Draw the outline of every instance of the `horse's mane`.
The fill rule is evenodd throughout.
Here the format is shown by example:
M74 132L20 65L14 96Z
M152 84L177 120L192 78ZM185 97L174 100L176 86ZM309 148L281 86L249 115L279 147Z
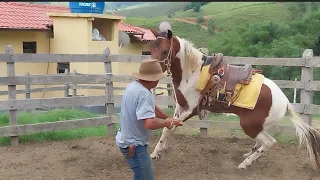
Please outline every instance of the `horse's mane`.
M181 38L180 37L180 42L183 43L184 43L185 59L184 62L183 73L192 73L192 71L200 67L201 66L201 62L202 54L199 50L195 48L193 43L188 41L188 40Z

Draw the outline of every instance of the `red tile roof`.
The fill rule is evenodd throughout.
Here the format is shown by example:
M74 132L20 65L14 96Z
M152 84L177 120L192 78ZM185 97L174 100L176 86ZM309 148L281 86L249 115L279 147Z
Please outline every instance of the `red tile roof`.
M58 6L38 4L33 4L17 2L0 2L0 28L27 29L48 29L45 25L52 25L52 20L45 13L54 12L70 12L69 8L64 6ZM148 41L156 39L150 30L120 22L119 24L119 30L125 32L129 33L133 33L135 38L141 41ZM141 35L144 35L142 40Z
M118 25L119 30L125 32L130 33L134 33L134 37L139 40L142 41L151 41L155 39L155 37L151 31L152 30L141 28L143 27L139 27L123 23L124 22L119 22ZM143 35L143 39L142 37L141 35Z
M141 27L136 27L137 29L144 32L143 39L141 37L138 37L142 39L139 40L142 40L151 41L156 39L154 35L150 29L146 29ZM133 35L136 37L137 37L137 35Z
M127 24L123 23L124 22L119 22L118 25L118 29L125 32L130 33L140 34L144 34L144 32L142 31L137 27Z
M46 25L48 24L52 24L52 20L45 14L48 12L70 12L68 7L60 6L56 6L37 4L32 4L12 2L0 2L0 28L4 28L25 29L47 29Z

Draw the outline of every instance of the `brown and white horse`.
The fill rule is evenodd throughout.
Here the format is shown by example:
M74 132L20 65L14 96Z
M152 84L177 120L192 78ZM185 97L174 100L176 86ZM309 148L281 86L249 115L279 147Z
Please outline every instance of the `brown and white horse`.
M307 147L309 157L314 167L320 167L320 136L319 132L311 127L303 121L299 115L294 110L288 99L278 86L271 79L264 78L257 104L253 110L246 109L233 106L226 107L218 102L208 110L214 113L233 113L239 116L240 120L240 124L245 134L254 139L256 143L252 149L247 153L243 155L245 159L237 168L245 169L248 166L264 152L272 147L277 141L265 131L275 125L288 113L289 116L296 130L299 140L300 147L304 142ZM156 39L150 43L151 57L159 60L164 72L168 69L171 74L175 92L176 108L174 112L174 117L185 121L191 117L197 115L197 108L200 96L200 92L195 88L200 76L203 54L193 46L194 45L186 40L173 35L172 31L160 32L151 29ZM167 148L168 144L168 137L175 131L176 127L170 130L164 128L160 139L150 157L154 159L158 159L161 152Z

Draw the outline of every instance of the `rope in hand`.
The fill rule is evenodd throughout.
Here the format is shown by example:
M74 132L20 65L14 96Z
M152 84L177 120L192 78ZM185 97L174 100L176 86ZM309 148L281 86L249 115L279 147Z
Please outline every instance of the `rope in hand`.
M173 44L173 38L171 38L170 43L171 44L170 47L167 57L163 60L159 60L159 62L165 63L164 64L167 68L167 76L170 77L171 82L171 86L173 89L174 96L176 101L178 101L177 98L177 97L174 84L173 83L173 79L171 71L171 59ZM177 112L179 112L179 103L176 107ZM158 40L158 38L162 39L166 39L167 41L167 38L163 37L159 37L161 36L157 37ZM170 128L173 124L173 119L171 124ZM179 113L179 115L178 118L180 115Z

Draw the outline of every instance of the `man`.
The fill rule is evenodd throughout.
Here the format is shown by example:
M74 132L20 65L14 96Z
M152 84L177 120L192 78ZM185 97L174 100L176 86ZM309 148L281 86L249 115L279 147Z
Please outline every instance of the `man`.
M164 112L160 108L156 106L150 89L155 88L161 78L165 76L158 61L151 59L147 59L142 62L138 73L134 73L131 75L139 80L131 82L126 89L122 98L120 118L120 127L116 137L116 142L119 147L121 152L125 157L134 174L134 180L154 180L151 161L148 152L149 138L153 130L166 127L170 129L175 125L179 127L183 125L182 121L172 119Z

